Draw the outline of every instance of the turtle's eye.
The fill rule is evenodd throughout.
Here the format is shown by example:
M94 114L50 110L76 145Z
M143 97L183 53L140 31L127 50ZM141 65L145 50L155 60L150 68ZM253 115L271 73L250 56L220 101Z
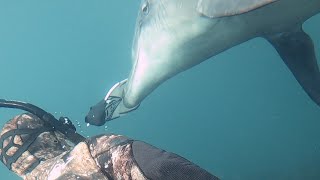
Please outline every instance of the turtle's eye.
M142 11L144 15L148 15L149 11L149 5L148 1L144 1L143 5L142 3L141 11Z

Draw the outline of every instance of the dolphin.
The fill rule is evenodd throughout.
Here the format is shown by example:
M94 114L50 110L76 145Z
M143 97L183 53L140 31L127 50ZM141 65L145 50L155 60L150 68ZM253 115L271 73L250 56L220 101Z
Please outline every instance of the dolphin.
M143 99L165 81L179 73L184 71L220 53L248 40L258 37L263 37L273 46L304 90L316 104L320 105L320 75L313 43L310 37L302 30L302 24L311 17L319 13L320 9L320 0L142 0L136 23L135 33L132 48L132 67L129 78L114 85L104 99L99 111L89 114L86 118L86 122L96 125L102 125L106 122L129 112L137 108ZM96 110L93 106L91 109Z

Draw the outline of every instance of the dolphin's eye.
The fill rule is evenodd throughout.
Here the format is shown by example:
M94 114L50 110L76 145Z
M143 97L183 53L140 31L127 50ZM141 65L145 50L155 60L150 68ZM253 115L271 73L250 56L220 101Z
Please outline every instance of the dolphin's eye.
M145 16L146 15L149 13L149 4L146 0L142 5L142 9L141 9Z

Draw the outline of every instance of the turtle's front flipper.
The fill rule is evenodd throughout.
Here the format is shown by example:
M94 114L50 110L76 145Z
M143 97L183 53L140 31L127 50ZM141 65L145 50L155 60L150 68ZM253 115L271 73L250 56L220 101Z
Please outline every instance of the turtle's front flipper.
M291 71L297 80L313 101L320 106L320 74L315 54L314 47L312 40L307 34L303 31L301 25L293 31L269 35L265 37L275 48L285 63Z
M126 86L127 79L124 80L115 84L109 91L104 99L100 101L94 106L91 107L90 110L85 119L85 123L86 122L92 125L100 126L104 125L106 121L109 121L119 117L127 113L136 109L139 105L133 108L128 108L123 105L123 98L124 92L123 94L124 89Z

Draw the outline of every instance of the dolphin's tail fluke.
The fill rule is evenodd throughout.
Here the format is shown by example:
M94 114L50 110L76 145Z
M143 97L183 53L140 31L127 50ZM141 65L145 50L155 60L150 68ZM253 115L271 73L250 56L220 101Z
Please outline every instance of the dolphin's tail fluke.
M315 53L314 46L311 38L303 31L301 25L293 31L281 33L269 35L266 38L275 48L285 63L291 71L297 80L309 96L314 102L320 106L320 74Z

